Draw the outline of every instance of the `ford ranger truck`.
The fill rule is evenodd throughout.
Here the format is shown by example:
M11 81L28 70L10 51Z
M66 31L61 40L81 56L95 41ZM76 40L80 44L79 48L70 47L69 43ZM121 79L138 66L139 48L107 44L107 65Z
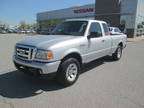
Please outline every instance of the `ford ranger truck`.
M126 36L125 34L117 35L110 35L109 30L109 28L106 22L102 21L94 20L67 20L57 25L56 28L52 31L50 35L40 36L28 38L24 40L17 42L15 46L15 52L13 57L13 61L17 69L26 73L31 73L41 75L55 75L55 77L59 83L65 86L69 86L75 83L77 80L79 76L82 65L82 64L87 63L104 56L111 55L113 59L114 60L118 60L121 58L123 49L126 47Z

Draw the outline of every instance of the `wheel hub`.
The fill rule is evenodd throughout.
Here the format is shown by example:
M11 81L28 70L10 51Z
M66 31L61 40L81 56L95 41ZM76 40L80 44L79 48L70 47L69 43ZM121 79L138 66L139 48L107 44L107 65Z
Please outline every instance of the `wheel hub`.
M118 58L121 58L121 52L122 54L121 49L122 48L118 48L117 55Z
M70 64L67 68L66 72L66 76L69 82L70 80L71 82L75 80L76 77L78 72L78 68L76 64L72 63L74 64Z

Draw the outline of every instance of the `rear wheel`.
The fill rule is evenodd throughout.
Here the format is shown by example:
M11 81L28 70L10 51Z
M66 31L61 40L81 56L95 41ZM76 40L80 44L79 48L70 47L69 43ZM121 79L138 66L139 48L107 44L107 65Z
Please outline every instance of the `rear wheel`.
M64 86L69 86L75 83L77 80L79 76L80 70L80 64L77 59L73 58L69 58L65 60L61 63L61 64L57 74L57 78L58 82Z
M113 60L117 60L121 59L122 55L122 46L119 45L116 51L114 51L116 52L112 54L112 56Z

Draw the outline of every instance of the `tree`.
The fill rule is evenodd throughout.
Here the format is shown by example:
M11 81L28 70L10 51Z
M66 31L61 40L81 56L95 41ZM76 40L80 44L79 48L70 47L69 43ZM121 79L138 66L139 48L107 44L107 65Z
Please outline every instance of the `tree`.
M22 29L36 29L37 28L37 24L36 23L32 24L29 24L24 21L21 21L20 24L19 28Z
M32 24L31 23L31 27L34 29L37 29L38 24L36 23Z
M125 19L121 20L119 27L121 31L124 31L125 29L125 25L126 21L124 20Z
M25 21L21 21L20 24L20 28L22 29L26 29L27 27L27 25Z
M7 29L8 28L8 24L0 24L0 29Z

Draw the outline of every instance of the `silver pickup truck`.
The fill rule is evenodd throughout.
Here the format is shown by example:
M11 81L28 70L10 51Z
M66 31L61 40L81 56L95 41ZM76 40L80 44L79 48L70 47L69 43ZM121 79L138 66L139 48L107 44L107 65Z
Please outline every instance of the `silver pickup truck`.
M16 42L15 48L15 52L13 57L13 61L17 69L25 72L26 73L31 73L41 75L55 75L55 76L59 83L65 86L69 86L75 83L77 80L79 76L82 64L87 63L104 56L111 55L113 59L114 60L118 60L120 59L122 55L122 51L126 46L126 35L110 35L109 30L109 29L106 22L102 21L94 20L68 20L66 21L61 23L54 29L50 35L44 36L38 36L36 37L28 38L17 43Z

